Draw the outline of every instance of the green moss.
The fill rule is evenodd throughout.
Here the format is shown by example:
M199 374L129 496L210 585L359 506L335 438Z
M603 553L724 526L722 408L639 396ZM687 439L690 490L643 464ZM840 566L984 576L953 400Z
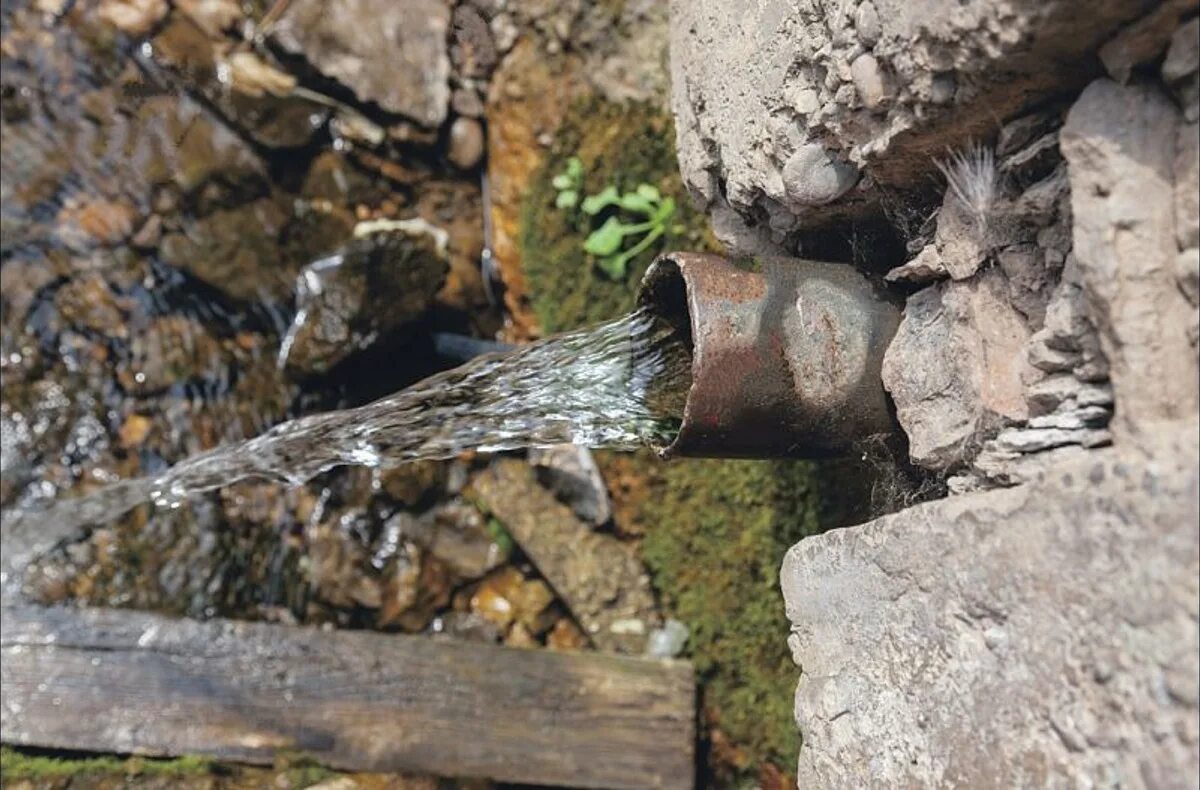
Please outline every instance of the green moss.
M520 241L523 266L535 315L544 331L551 333L612 318L628 311L633 304L638 282L657 253L669 249L711 249L716 245L707 229L705 218L690 205L679 176L674 151L674 128L669 116L647 104L615 104L594 97L575 104L541 168L534 174L521 213ZM583 193L596 194L611 184L621 190L632 190L639 183L653 184L665 195L673 197L679 206L665 239L634 259L625 278L614 281L601 272L581 247L591 229L588 216L555 207L557 192L551 182L555 175L563 171L570 156L578 156L583 165Z
M6 746L0 748L0 777L6 781L22 779L30 780L64 778L85 775L112 775L172 778L203 775L213 773L214 763L204 757L188 756L164 760L136 757L124 758L108 755L81 757L54 757L29 753Z
M646 532L643 547L645 559L667 606L690 628L689 652L704 686L705 703L720 730L747 753L747 769L766 759L790 771L795 762L798 740L791 709L797 673L784 642L788 629L778 583L778 569L785 551L802 537L818 532L818 499L812 463L694 460L669 463L662 473L662 483L644 505Z

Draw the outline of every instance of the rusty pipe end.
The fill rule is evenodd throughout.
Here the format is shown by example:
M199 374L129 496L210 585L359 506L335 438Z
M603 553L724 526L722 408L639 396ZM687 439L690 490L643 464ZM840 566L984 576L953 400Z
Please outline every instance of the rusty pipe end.
M828 457L846 454L862 439L899 430L881 379L882 358L899 322L899 310L851 266L797 259L757 259L755 270L740 268L718 255L699 253L664 253L651 265L640 286L638 304L674 324L691 343L692 378L679 431L668 445L656 448L662 457L683 456L763 458L778 457Z

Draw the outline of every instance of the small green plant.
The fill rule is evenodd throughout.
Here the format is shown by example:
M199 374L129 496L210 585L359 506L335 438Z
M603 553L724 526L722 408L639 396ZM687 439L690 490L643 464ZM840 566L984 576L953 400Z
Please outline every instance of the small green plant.
M589 233L583 244L584 251L597 258L597 265L610 279L619 280L626 276L629 262L652 245L666 233L676 210L674 198L662 195L657 187L647 183L639 183L633 191L621 193L614 185L609 185L599 193L580 200L583 173L581 159L573 156L567 160L565 169L551 180L557 194L555 206L561 210L579 209L584 215L595 220L607 212L603 223ZM627 239L641 237L631 246L624 250Z
M620 211L609 216L600 227L593 231L584 242L584 250L597 258L600 269L613 279L624 279L629 261L645 250L666 233L668 225L676 210L674 198L662 196L657 188L650 184L640 183L633 192L620 193L611 185L598 194L590 196L582 202L581 209L585 214L594 217L609 207L617 207ZM644 234L632 247L622 250L626 237ZM640 222L627 223L621 220L621 213L639 216Z
M552 185L558 192L555 204L557 208L564 210L573 208L579 203L579 195L582 184L582 162L578 157L572 156L568 160L564 171L552 178Z
M515 548L515 540L501 522L494 517L490 517L486 523L485 529L502 556L506 558L512 553Z

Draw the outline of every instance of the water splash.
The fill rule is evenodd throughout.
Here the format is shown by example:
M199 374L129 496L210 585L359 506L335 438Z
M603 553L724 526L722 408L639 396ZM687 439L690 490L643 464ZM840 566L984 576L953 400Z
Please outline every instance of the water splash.
M43 550L90 524L106 522L148 501L165 508L177 508L190 496L250 478L277 480L296 486L338 465L392 466L412 460L453 458L468 449L495 452L566 443L625 450L652 444L668 444L677 430L690 377L690 350L671 326L648 313L639 311L596 327L560 335L502 354L491 354L425 380L405 390L361 407L308 416L285 422L255 438L188 458L156 476L122 481L75 499L63 500L44 510L5 513L6 547L29 546L22 556Z

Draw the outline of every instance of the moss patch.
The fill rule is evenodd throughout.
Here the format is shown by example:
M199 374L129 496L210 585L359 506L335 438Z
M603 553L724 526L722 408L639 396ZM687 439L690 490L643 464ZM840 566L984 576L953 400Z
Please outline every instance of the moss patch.
M778 570L785 551L800 538L821 531L817 515L820 505L813 464L800 462L690 460L670 462L661 473L661 483L641 508L646 529L643 555L666 605L690 628L689 651L703 685L704 701L710 720L731 743L722 761L746 772L759 768L765 760L791 773L799 741L791 712L797 672L785 644L788 628L779 587Z
M522 262L534 311L544 332L548 334L616 317L632 308L638 282L657 253L667 249L712 249L717 245L707 229L706 218L691 206L679 177L674 150L675 131L669 116L647 104L614 104L598 98L586 98L572 107L542 167L534 174L521 209L520 239ZM632 261L626 277L615 281L602 273L581 246L591 229L590 218L576 211L557 209L553 177L563 171L570 156L578 156L583 165L583 194L597 194L610 185L624 191L633 189L640 183L649 183L676 200L678 207L665 238Z
M5 746L0 748L0 778L6 781L59 779L88 775L114 775L165 778L195 777L212 773L215 766L211 760L202 757L188 756L164 760L136 757L124 758L108 755L84 757L55 757L29 753Z

